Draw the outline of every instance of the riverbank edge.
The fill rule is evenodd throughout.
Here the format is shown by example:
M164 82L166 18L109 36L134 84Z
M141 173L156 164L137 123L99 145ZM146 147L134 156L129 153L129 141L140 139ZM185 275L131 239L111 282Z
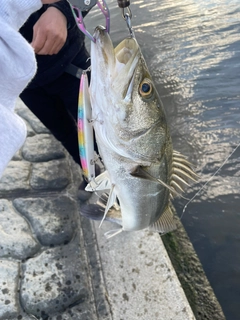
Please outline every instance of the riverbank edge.
M201 263L184 227L179 218L175 216L177 223L177 230L162 236L162 240L169 257L189 303L192 310L197 320L226 320L225 316L217 298L208 280Z

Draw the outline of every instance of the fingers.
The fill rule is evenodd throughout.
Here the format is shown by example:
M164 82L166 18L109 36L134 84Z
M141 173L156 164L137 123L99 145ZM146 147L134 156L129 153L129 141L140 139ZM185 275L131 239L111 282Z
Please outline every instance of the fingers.
M56 54L61 50L62 46L57 42L53 39L46 39L46 41L40 42L32 43L32 45L36 54L41 55L51 55Z
M37 54L42 55L51 55L56 54L60 51L64 44L64 42L60 42L56 41L54 43L54 39L47 39L47 40L44 44L44 45L37 53Z
M65 16L57 9L51 6L39 19L34 26L33 31L33 37L31 45L34 49L36 54L43 55L50 55L57 54L65 44L67 36L67 24Z
M58 34L53 34L55 33L50 30L42 30L42 29L35 32L33 40L31 44L34 49L35 53L41 55L50 55L57 54L61 49L65 43L65 37Z
M33 33L33 39L31 44L34 49L35 53L38 54L42 49L43 48L46 41L46 37L45 33L41 32L41 31L39 32L37 24L34 26Z

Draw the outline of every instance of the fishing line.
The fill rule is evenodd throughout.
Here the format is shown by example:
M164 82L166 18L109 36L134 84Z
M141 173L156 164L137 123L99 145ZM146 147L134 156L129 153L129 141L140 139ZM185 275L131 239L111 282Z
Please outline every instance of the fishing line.
M240 143L239 143L230 154L224 161L221 165L216 171L206 182L197 192L187 203L184 207L181 215L180 220L182 219L187 207L199 194L205 187L217 174L227 162L230 158L233 155L240 145Z

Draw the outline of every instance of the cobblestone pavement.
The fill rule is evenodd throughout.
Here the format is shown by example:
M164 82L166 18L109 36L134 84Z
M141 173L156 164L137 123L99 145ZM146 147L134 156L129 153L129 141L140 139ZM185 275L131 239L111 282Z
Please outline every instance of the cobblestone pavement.
M64 320L73 319L84 320L111 319L109 308L106 303L99 259L96 247L96 241L91 223L85 220L81 221L78 213L79 209L79 204L77 200L77 188L81 180L81 173L79 168L70 158L60 144L24 105L18 100L17 113L26 121L28 128L28 137L22 149L16 154L6 170L0 182L0 319L21 319L26 320L35 319Z

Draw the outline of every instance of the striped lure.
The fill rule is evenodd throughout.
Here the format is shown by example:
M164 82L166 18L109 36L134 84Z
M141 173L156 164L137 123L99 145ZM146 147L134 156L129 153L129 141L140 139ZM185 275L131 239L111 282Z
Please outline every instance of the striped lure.
M83 172L84 175L89 182L95 178L94 151L93 128L90 121L92 116L92 112L89 93L88 78L86 72L83 72L81 77L80 84L79 96L78 105L78 140L80 159Z

